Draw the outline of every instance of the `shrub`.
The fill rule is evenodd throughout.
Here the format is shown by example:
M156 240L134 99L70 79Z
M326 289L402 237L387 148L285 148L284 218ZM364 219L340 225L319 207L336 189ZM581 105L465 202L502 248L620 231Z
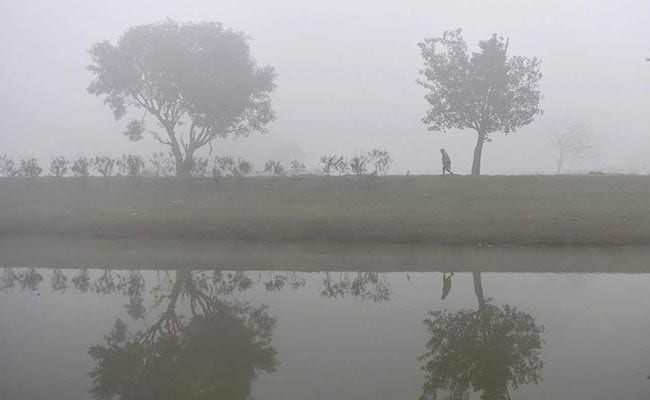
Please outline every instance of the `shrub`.
M233 158L229 156L216 156L214 160L214 164L212 170L212 176L216 184L220 179L222 177L226 175L226 171L231 171L235 163Z
M207 158L198 157L194 157L192 161L191 167L190 172L191 170L191 176L195 176L204 177L208 174L208 168L209 162Z
M83 184L86 184L87 180L90 175L90 168L92 164L91 160L85 157L81 156L75 160L71 168L73 175L80 178Z
M0 174L6 178L15 178L21 176L21 171L16 165L15 161L11 157L7 155L2 155L4 156L0 156Z
M276 161L271 159L266 162L264 168L264 172L269 174L270 175L281 176L285 176L286 174L286 169L283 164L279 161Z
M231 170L231 174L234 176L239 177L250 175L253 171L254 167L252 163L250 161L239 158L235 167Z
M321 171L326 175L330 175L340 170L339 166L345 163L344 157L335 155L324 155L320 157Z
M368 153L368 161L371 166L374 175L386 175L389 171L393 160L391 157L389 152L385 150L374 149Z
M148 159L153 168L153 174L158 177L162 176L166 177L174 175L175 171L175 162L172 155L170 153L158 152L160 153L155 153Z
M52 159L50 165L50 173L54 176L58 178L62 177L66 174L68 170L68 166L69 162L67 160L64 156L58 156L53 158Z
M214 161L214 165L212 169L212 176L217 184L220 178L228 175L236 178L240 178L248 175L252 173L254 167L252 163L241 158L236 161L230 156L217 156Z
M37 159L33 158L26 159L22 159L20 168L22 175L26 177L31 181L32 181L42 173L42 169L39 165Z
M367 166L369 159L366 154L360 154L352 157L349 161L349 169L353 174L358 176L367 174Z
M114 159L109 156L97 156L94 161L94 165L96 170L103 176L105 185L108 186L109 182L109 178L113 175L113 172L115 168L116 162Z
M337 173L339 176L346 175L349 171L349 165L348 163L343 156L339 156L336 161L336 162L333 166L333 171Z
M298 160L292 160L290 166L290 173L292 176L296 176L301 174L305 172L305 164Z
M121 159L116 162L121 173L128 176L132 178L137 178L142 176L144 172L145 166L144 160L141 156L132 154L123 155Z

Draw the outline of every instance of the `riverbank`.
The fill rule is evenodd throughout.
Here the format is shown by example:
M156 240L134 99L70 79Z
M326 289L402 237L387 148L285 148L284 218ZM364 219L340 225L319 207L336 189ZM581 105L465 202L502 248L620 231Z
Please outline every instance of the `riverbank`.
M41 178L30 184L24 181L10 182L0 190L0 240L5 241L18 237L65 239L70 242L81 239L160 241L220 241L262 243L307 243L394 245L515 247L520 246L650 246L650 178L637 176L498 176L469 177L411 176L343 178L305 176L301 177L225 179L217 185L209 178L184 180L147 178L134 182L127 178L114 178L108 187L99 179L92 179L86 186L71 178L60 180Z
M388 272L392 271L501 272L600 273L650 273L650 247L518 247L514 248L496 247L441 247L417 245L383 244L285 243L233 242L165 240L98 239L34 238L17 236L0 241L0 267L82 268L86 267L128 269L179 269L307 271L361 271Z

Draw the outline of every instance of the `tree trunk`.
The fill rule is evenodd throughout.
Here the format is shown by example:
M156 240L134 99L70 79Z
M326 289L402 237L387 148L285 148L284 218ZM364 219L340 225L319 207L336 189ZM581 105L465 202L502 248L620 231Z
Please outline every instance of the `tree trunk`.
M483 311L485 304L485 299L482 286L481 273L479 272L473 272L474 291L478 301L479 309L481 311Z
M481 160L483 145L485 141L485 133L481 131L477 131L477 140L474 152L472 167L471 175L480 175L481 164Z
M192 153L186 152L185 159L183 163L183 165L184 177L189 178L191 177L194 164L194 160L193 155Z
M173 126L167 125L166 126L165 121L161 120L161 122L166 129L169 140L166 144L168 144L171 148L173 156L175 161L175 165L176 173L177 177L189 177L189 171L186 170L185 165L183 154L180 146L176 138Z
M176 173L177 177L189 178L191 174L192 170L192 166L193 154L185 154L184 158L180 149L172 145L172 151L175 161L175 165Z

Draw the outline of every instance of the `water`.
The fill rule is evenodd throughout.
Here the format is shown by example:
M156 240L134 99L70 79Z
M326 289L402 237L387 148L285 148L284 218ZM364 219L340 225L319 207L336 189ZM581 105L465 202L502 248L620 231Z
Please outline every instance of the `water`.
M451 289L444 300L442 272L351 273L333 272L328 273L122 270L81 269L4 269L0 286L0 397L4 399L85 399L94 398L153 399L219 398L236 399L408 399L431 398L435 388L440 399L452 398L451 388L457 388L458 398L523 399L650 399L650 313L650 274L455 273L451 278Z

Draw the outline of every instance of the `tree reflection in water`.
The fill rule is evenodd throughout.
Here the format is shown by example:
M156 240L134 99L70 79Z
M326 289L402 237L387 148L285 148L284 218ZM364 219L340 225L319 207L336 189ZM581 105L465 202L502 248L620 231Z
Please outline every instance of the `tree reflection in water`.
M448 400L467 399L470 390L481 393L480 398L486 400L499 400L510 399L509 387L516 389L520 385L540 382L543 365L540 355L543 342L541 337L544 327L536 324L535 319L529 314L507 304L502 307L492 304L490 299L484 297L480 272L474 272L473 276L475 293L478 301L478 308L474 310L462 310L453 313L446 310L429 312L430 316L424 323L432 338L427 343L427 352L420 357L426 376L421 399L443 399Z
M159 316L144 329L133 332L123 320L117 319L111 332L105 336L104 343L90 347L89 352L96 364L90 373L94 383L91 392L96 399L239 399L250 399L252 383L260 372L274 372L276 365L276 352L271 342L275 321L267 312L264 305L256 307L237 299L232 295L252 289L256 283L270 293L286 289L296 290L305 286L305 279L292 272L258 272L193 271L185 269L156 271L155 283L147 285L141 270L121 270L105 269L92 272L84 268L75 270L51 269L50 285L54 292L65 293L71 290L96 295L120 294L129 299L125 305L128 315L135 319L143 319L155 310L161 310ZM350 296L357 299L384 302L389 301L392 291L384 273L363 272L355 274L343 273L323 273L320 292L322 297L331 298ZM15 269L5 268L0 279L0 291L20 290L37 292L44 279L40 271L34 268ZM154 300L149 307L144 306L147 295ZM185 310L186 316L178 310Z
M337 298L349 295L355 298L377 302L385 302L389 301L392 294L391 288L385 274L381 274L376 272L360 272L354 273L350 277L350 273L344 272L335 273L325 272L322 282L321 296L329 298Z
M225 300L214 294L215 288L208 283L206 288L200 285L206 281L194 279L191 271L178 269L171 291L160 295L158 301L167 305L157 321L145 330L131 333L124 322L118 319L111 333L105 337L105 344L93 346L88 351L97 364L89 374L94 380L92 395L98 399L111 399L116 397L124 400L147 399L250 399L251 385L259 372L274 372L276 364L276 352L271 343L275 320L267 314L265 306L256 307L236 300ZM177 312L180 298L185 298L189 304L189 316L185 318Z

